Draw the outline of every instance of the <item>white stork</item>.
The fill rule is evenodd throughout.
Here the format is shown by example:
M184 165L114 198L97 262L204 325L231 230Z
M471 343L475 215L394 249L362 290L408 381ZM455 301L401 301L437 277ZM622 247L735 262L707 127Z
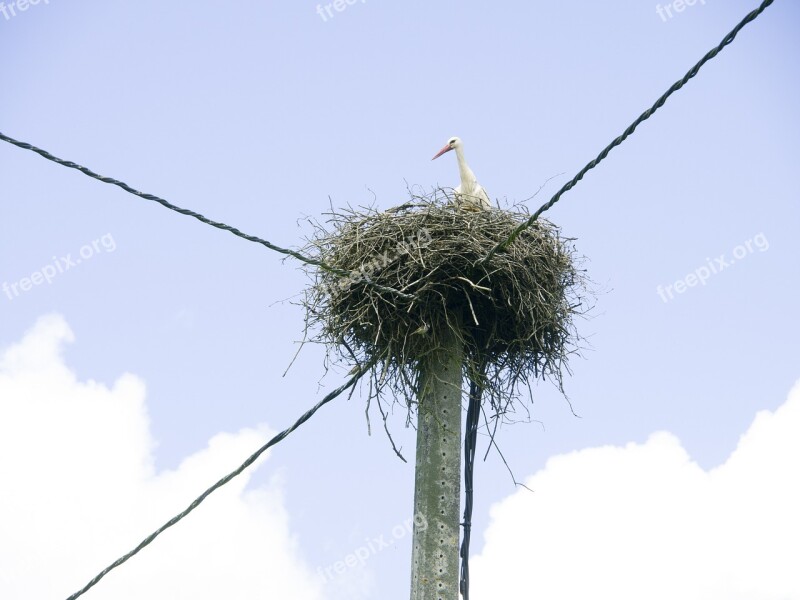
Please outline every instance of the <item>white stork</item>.
M455 150L458 162L461 182L459 186L455 188L456 200L463 209L472 211L491 210L492 206L488 195L484 188L479 184L474 174L465 161L463 150L463 144L460 138L456 137L452 137L448 141L446 145L434 156L432 161L448 151Z

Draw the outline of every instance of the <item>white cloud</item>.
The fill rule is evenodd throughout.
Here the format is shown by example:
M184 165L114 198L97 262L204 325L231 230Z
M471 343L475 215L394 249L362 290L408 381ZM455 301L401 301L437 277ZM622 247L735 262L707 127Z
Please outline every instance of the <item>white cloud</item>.
M111 389L92 381L79 382L60 357L60 348L74 337L61 316L41 318L21 342L0 354L0 598L65 598L187 504L210 483L234 467L271 434L265 428L215 436L203 450L187 458L175 471L156 473L152 458L154 443L150 435L143 382L131 375L122 375ZM302 600L322 597L312 570L303 565L289 527L278 482L256 490L244 491L253 467L208 498L194 513L165 533L139 555L111 573L84 597L88 598L141 599L289 598Z
M673 434L655 433L643 444L589 449L552 458L543 469L525 482L535 493L521 490L493 507L482 553L471 560L471 594L476 598L506 598L562 600L800 600L800 382L791 392L786 403L774 412L761 411L724 465L707 472L692 461Z
M589 449L552 458L543 470L525 482L535 493L522 490L494 506L483 552L471 560L472 598L547 598L551 600L800 600L800 511L800 481L797 464L800 453L800 383L776 412L760 412L725 465L707 472L694 463L672 434L656 433L644 444ZM173 471L155 472L143 382L131 375L122 375L111 389L92 381L80 382L63 362L59 351L74 337L62 317L43 317L20 343L0 353L0 598L64 598L178 511L213 480L235 466L271 434L265 428L218 435ZM321 598L323 586L316 571L303 564L290 530L279 482L245 492L250 470L210 497L199 509L126 564L109 574L85 598L196 600L226 598Z

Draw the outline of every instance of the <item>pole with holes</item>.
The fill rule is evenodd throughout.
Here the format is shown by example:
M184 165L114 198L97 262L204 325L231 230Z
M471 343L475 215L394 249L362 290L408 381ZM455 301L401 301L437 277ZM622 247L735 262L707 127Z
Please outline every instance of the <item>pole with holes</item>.
M458 600L459 588L459 527L461 444L461 390L464 353L463 342L446 327L439 349L426 357L421 365L416 456L411 589L411 600Z

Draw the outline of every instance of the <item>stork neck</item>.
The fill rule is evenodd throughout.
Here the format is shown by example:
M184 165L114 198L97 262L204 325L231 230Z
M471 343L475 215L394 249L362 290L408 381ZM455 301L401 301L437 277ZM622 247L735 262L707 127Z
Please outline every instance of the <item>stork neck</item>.
M456 147L455 150L457 158L462 186L462 189L467 186L472 187L476 181L476 177L467 164L461 147Z

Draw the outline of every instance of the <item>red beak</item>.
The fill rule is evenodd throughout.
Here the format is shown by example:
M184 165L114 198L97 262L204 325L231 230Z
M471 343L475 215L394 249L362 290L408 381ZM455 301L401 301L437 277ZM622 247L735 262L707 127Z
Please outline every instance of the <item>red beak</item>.
M433 160L437 158L447 152L453 149L449 144L443 147L432 159Z

